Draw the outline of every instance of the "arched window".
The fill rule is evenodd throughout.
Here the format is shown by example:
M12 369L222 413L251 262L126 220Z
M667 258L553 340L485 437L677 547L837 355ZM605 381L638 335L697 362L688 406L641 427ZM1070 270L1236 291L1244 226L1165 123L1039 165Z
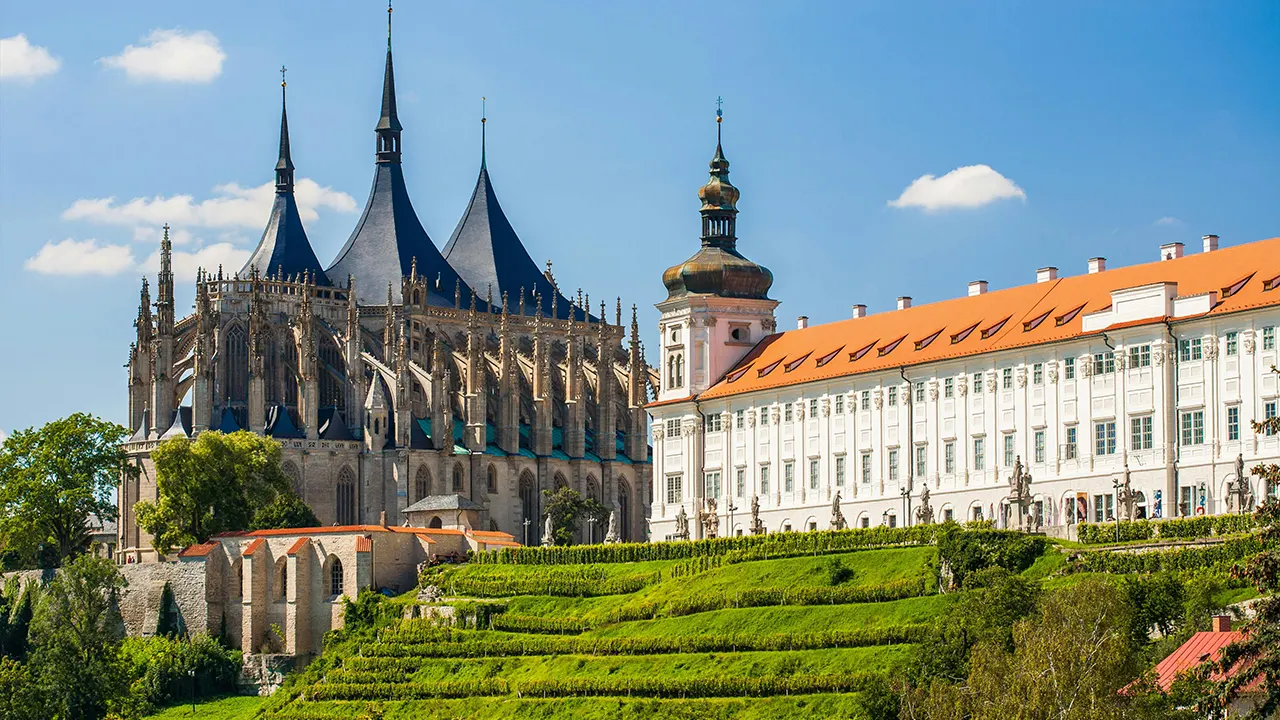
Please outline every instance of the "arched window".
M599 485L596 479L592 476L588 476L586 483L586 496L589 498L597 501L601 500L599 489Z
M554 487L557 491L560 489L568 486L567 482L565 478L561 473L557 472L554 477Z
M293 492L300 497L304 497L304 489L301 474L297 465L291 461L285 461L282 465L282 471L285 476L289 478Z
M420 465L416 471L414 487L415 491L414 502L418 501L430 494L430 473L426 465Z
M452 488L455 493L461 493L464 489L464 471L462 466L459 462L454 468L452 478Z
M236 599L241 597L242 591L242 562L241 558L237 557L232 564L228 576L228 582L227 595L229 599Z
M625 478L619 478L618 484L617 513L618 532L620 540L627 542L631 540L630 504L631 490Z
M226 349L223 354L225 358L225 386L226 398L240 426L244 427L248 424L245 408L248 398L248 347L246 334L243 326L238 324L231 327L225 334Z
M536 484L533 474L526 470L520 477L518 486L521 505L521 526L518 530L517 536L522 538L523 542L528 545L536 545L539 541L540 526L537 507Z
M442 521L439 516L435 516L428 522L428 528L434 529L438 529L442 528Z
M491 494L496 494L497 490L498 480L497 476L498 474L495 466L492 464L488 466L487 477L487 492Z
M330 587L330 594L335 596L343 594L344 584L344 572L342 563L337 557L331 556L331 563L329 575Z
M356 486L354 473L349 466L344 466L340 472L336 488L336 520L339 525L353 525L357 522L356 499Z
M287 558L281 558L276 562L275 579L275 600L282 601L287 598L288 576Z
M321 407L333 407L345 414L345 385L346 369L344 356L332 337L326 334L321 338L318 355L319 365L319 394Z

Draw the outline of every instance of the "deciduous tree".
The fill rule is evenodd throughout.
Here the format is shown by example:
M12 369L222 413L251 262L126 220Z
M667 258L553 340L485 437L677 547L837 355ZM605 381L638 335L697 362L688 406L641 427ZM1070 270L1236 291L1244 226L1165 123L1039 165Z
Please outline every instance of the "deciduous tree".
M598 525L606 515L603 505L593 498L584 496L569 487L562 487L553 492L544 491L546 512L551 518L554 531L555 544L565 546L572 543L580 528L580 521L593 517ZM601 528L601 537L603 537L603 528Z

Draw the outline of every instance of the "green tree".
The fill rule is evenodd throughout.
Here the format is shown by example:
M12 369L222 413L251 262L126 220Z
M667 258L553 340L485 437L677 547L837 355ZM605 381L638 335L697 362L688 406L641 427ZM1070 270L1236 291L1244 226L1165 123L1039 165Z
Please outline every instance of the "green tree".
M553 492L544 490L546 513L551 517L555 543L560 546L571 545L580 528L580 522L589 518L594 518L598 528L606 515L604 508L595 498L584 497L574 489L562 487ZM603 539L604 527L599 527L598 537Z
M46 720L49 715L35 679L31 674L30 669L27 665L5 657L0 657L0 717L9 720Z
M320 523L309 506L292 491L287 490L278 494L272 502L255 513L249 529L255 530L285 528L295 528L318 527Z
M967 577L960 599L949 612L935 622L927 639L915 647L912 669L917 682L925 683L934 678L955 682L968 677L970 652L981 642L994 643L1007 651L1013 651L1013 628L1016 622L1033 612L1039 592L1036 584L999 566L975 571Z
M76 414L53 421L38 429L29 428L15 433L5 440L0 452L0 542L6 551L12 551L28 567L36 565L44 546L55 565L86 548L89 539L87 520L92 513L105 521L116 518L116 508L111 496L123 473L133 473L120 442L129 434L126 428L83 413Z
M118 656L124 628L117 607L117 595L126 583L115 565L110 561L83 554L65 565L43 593L32 624L33 647L30 660L31 670L49 704L50 716L57 718L93 720L104 717L112 705L123 699L128 687L126 668Z
M153 547L161 553L205 541L216 533L249 529L256 510L270 505L277 495L289 491L289 481L280 468L280 447L275 441L244 431L227 434L206 430L195 439L175 438L160 444L152 453L156 474L158 502L139 502L134 506L139 526L153 536Z
M40 593L39 585L35 582L19 585L15 582L15 588L10 595L14 600L0 654L15 659L25 659L29 648L29 634L35 606Z

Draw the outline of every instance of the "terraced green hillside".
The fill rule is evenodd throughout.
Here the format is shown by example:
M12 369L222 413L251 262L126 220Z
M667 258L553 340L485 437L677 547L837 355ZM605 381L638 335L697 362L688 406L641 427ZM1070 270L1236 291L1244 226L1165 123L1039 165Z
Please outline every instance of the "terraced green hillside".
M721 555L656 561L547 565L473 564L443 571L427 579L445 591L445 603L467 616L469 627L443 627L429 618L401 619L378 629L370 639L340 642L265 707L264 716L273 720L307 720L362 717L501 718L639 718L864 717L885 691L884 677L907 662L912 642L956 597L935 594L936 549L930 546L871 549L822 548L814 554L763 560ZM431 612L430 606L414 606L407 597L395 600L397 611L411 615Z

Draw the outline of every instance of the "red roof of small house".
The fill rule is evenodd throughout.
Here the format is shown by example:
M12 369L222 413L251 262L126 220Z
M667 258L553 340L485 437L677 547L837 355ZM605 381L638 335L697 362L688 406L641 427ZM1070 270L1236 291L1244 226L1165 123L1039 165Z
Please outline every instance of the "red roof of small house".
M182 558L203 557L207 556L221 544L211 541L209 542L195 544L183 549L178 553L178 557Z
M266 541L261 538L259 538L252 541L245 549L242 554L244 556L249 556L256 552L263 544Z
M285 554L290 555L294 555L309 543L310 539L309 537L301 537L292 544Z
M1217 660L1223 648L1244 637L1241 631L1206 631L1197 633L1154 667L1153 672L1156 685L1164 692L1168 692L1179 677L1190 673L1205 662ZM1260 689L1263 678L1258 677L1243 689L1245 693L1255 692ZM1222 680L1222 674L1214 672L1211 676L1214 680ZM1128 691L1127 686L1122 692Z
M370 536L361 536L356 539L356 544L355 551L358 553L369 553L372 549L372 540Z

